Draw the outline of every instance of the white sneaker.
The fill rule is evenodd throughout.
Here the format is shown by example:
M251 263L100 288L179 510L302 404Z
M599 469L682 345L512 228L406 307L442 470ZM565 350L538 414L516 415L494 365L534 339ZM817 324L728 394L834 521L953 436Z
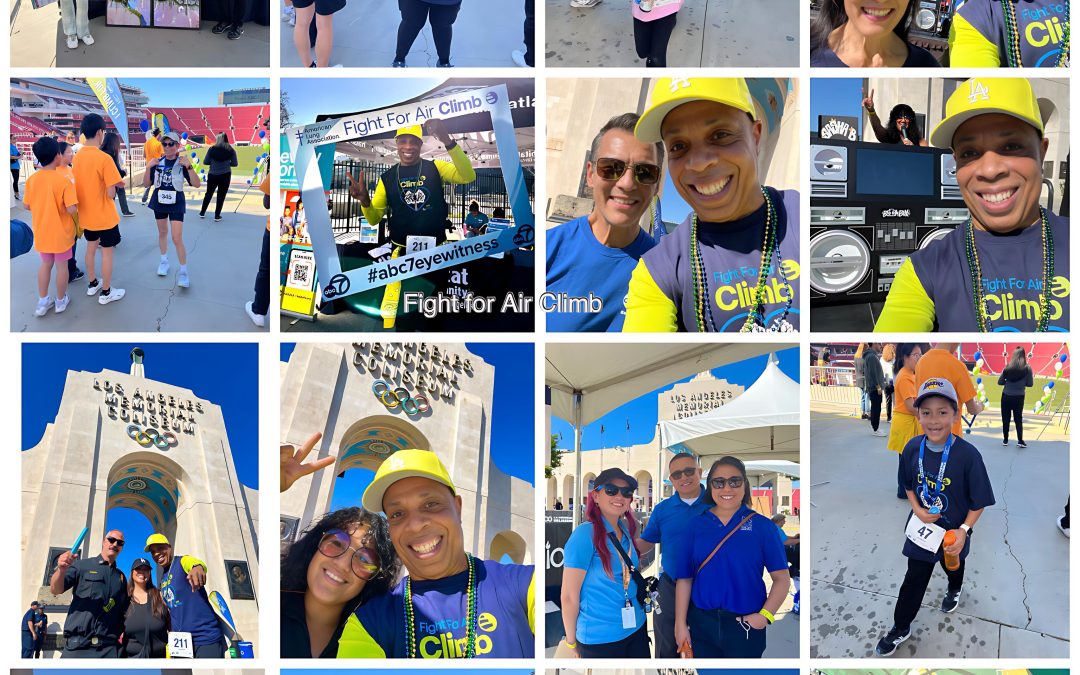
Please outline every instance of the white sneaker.
M85 293L89 296L94 296L101 290L102 286L100 280L94 279L88 285Z
M289 21L291 17L291 19L295 20L295 9L292 7L283 7L281 17L281 21Z
M84 44L88 46L93 45L95 41L93 37L89 34L85 36L80 38Z
M157 276L167 276L169 269L169 264L168 260L161 260L158 267L157 272Z
M878 437L885 437L888 435L882 431L880 429L872 432L872 435Z
M50 307L54 306L54 301L51 296L47 296L44 298L39 298L34 314L38 317L42 317L46 315Z
M190 282L188 274L186 270L182 269L178 272L177 283L179 287L186 288L190 287Z
M265 326L265 315L257 314L253 312L253 301L248 301L245 305L245 310L249 317L256 326L261 328Z
M66 45L69 50L77 49L79 45L79 41L77 37L72 35L66 36Z
M525 60L525 53L520 50L514 50L511 55L514 63L518 66L524 68L530 67Z
M589 8L597 6L602 0L571 0L570 3L572 7L585 8Z
M640 0L639 5L639 9L643 12L647 13L651 11L653 4L653 0Z
M70 302L70 297L66 295L62 298L56 299L55 304L55 313L59 314L65 311L68 306Z
M121 288L117 288L113 287L108 295L101 294L98 298L99 304L104 305L108 304L111 302L117 301L121 299L125 296L125 290Z

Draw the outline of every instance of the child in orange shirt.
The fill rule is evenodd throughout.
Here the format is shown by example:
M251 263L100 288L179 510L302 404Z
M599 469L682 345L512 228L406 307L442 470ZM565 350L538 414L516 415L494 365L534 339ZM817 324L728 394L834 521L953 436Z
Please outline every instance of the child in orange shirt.
M67 262L69 284L84 278L85 274L77 265L77 243L81 233L79 226L78 213L74 213L73 217L76 227L76 234L74 243L71 250L72 256ZM58 141L61 158L57 171L66 176L74 184L74 176L71 166L74 156L74 146L64 141Z
M71 215L77 211L77 199L74 185L64 174L57 170L62 162L58 141L50 137L41 137L33 144L33 153L41 168L28 178L24 192L24 203L31 213L36 247L41 258L38 276L39 299L34 316L43 317L50 307L55 306L56 314L65 311L69 303L67 292L68 278L67 260L72 256L72 248L75 238L75 225ZM56 300L49 296L49 287L55 265Z
M125 289L111 287L113 268L114 250L121 240L119 225L120 217L114 205L115 190L124 184L114 160L99 149L105 134L106 125L103 118L98 113L90 113L83 118L80 125L80 133L86 139L81 149L77 150L72 164L79 207L79 224L87 242L86 271L90 279L86 292L88 296L98 295L98 303L103 305L122 299L125 294ZM101 281L96 278L95 259L99 247L101 251Z

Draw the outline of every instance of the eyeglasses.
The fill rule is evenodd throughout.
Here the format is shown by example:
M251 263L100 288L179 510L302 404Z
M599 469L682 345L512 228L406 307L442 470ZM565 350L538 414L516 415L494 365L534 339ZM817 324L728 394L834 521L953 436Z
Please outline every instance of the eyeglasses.
M110 543L118 546L122 548L126 542L122 539L118 539L113 537L106 537L106 540Z
M739 488L743 486L744 480L741 476L729 477L731 478L718 477L712 478L709 482L711 487L715 489L723 489L725 486L733 488Z
M168 143L162 143L163 148L166 148L175 147L179 144L171 142L166 142Z
M632 169L635 181L640 184L651 185L658 183L661 171L660 167L654 164L645 163L629 164L625 161L612 158L598 158L594 164L596 174L605 181L617 181L623 176L628 168Z
M351 569L357 577L363 580L369 580L376 576L380 570L379 555L370 548L364 547L356 548L351 545L351 538L349 534L339 529L330 529L319 542L318 551L328 558L338 558L350 550L354 551L351 560Z
M634 493L634 488L628 487L624 487L612 484L605 484L594 489L598 492L602 490L607 496L612 497L616 496L616 494L620 494L625 498L631 498Z
M672 471L670 474L670 478L673 480L678 480L684 477L690 477L694 475L699 469L695 467L680 470Z

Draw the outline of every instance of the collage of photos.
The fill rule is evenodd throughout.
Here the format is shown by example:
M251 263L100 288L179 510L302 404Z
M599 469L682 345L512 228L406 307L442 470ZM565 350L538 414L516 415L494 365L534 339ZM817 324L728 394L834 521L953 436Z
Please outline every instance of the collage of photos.
M10 181L6 329L0 339L17 392L3 409L19 436L20 459L0 468L8 512L18 513L18 656L10 643L0 664L12 674L233 675L439 675L462 670L497 675L1064 675L1072 668L1071 481L1071 37L1069 0L11 0L8 36ZM141 659L138 663L47 667L35 659ZM272 541L275 515L280 545L264 569L259 540ZM280 490L259 489L272 475L276 435Z

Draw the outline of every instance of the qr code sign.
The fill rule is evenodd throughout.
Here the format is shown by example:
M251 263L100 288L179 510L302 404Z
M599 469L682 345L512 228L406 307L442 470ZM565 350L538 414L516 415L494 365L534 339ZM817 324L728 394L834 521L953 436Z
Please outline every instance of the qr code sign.
M293 268L292 281L293 284L303 284L305 285L310 283L310 265L306 264L295 264Z

